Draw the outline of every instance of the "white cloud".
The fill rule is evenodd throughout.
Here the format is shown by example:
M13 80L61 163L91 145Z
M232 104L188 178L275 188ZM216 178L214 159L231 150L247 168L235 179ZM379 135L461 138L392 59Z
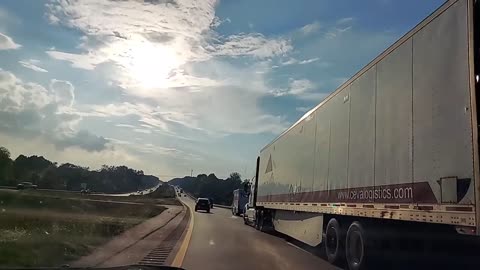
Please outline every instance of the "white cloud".
M310 110L312 108L306 107L296 107L296 111L302 112L306 112Z
M231 22L230 18L227 18L223 20L220 18L216 16L215 16L211 24L212 29L213 28L216 28L220 26L222 24L227 23L231 23Z
M136 128L136 126L128 124L117 124L114 126L118 127L131 128L133 128L131 129Z
M291 58L287 60L288 61L283 62L279 65L284 66L290 65L297 64L300 62L298 60L294 58Z
M302 65L309 64L317 61L321 59L317 57L314 57L316 58L312 58L303 60L298 60L294 58L290 58L286 61L279 64L282 66L285 66L297 64ZM274 67L272 68L276 68L279 66Z
M44 72L44 73L48 72L47 70L42 68L36 65L40 62L40 61L33 59L30 59L26 60L22 60L18 62L20 64L24 67L32 70L38 72Z
M68 81L59 80L53 79L50 83L50 88L54 93L56 102L61 106L71 107L73 105L75 97L74 92L74 86Z
M314 88L314 84L309 80L305 79L293 80L295 79L290 79L288 88L284 89L278 89L273 91L274 96L283 96L287 95L300 96L306 92L311 90Z
M264 35L257 33L253 33L249 34L243 34L233 35L226 38L223 43L213 47L214 49L212 53L215 55L232 56L243 56L247 55L259 58L266 58L285 54L293 48L289 40L281 38L273 39L267 39Z
M307 79L290 79L288 88L284 89L277 89L271 92L274 96L280 97L278 96L286 96L288 95L293 96L299 99L306 100L316 101L318 102L322 100L328 94L318 92L317 86L311 81Z
M72 67L89 70L93 70L99 64L107 60L92 53L82 54L78 54L68 53L52 50L50 50L45 52L51 57L58 60L63 60L71 63Z
M315 87L313 83L310 81L305 79L301 79L299 80L291 80L290 83L289 93L293 95L300 95L314 88Z
M342 18L336 21L338 22L335 23L340 24L346 24L351 22L355 19L352 17L344 17L346 18Z
M14 42L12 38L4 34L0 33L0 50L8 50L17 49L23 46Z
M350 26L342 28L334 28L327 32L325 35L327 38L332 39L337 38L337 37L345 32L349 31L352 27Z
M305 35L309 35L314 33L318 31L321 27L320 23L317 21L314 22L306 25L300 28L300 32Z
M293 48L289 39L280 37L268 37L258 33L244 33L228 36L221 36L213 30L222 23L229 23L229 18L222 20L215 16L216 0L201 1L191 0L171 2L157 2L153 4L140 1L107 1L85 0L83 1L52 1L48 4L46 16L52 15L56 17L52 22L76 29L84 33L77 52L63 52L53 49L46 52L53 58L69 62L74 67L93 71L101 63L110 63L112 68L108 73L110 77L105 79L124 89L133 102L98 106L91 110L81 109L78 113L85 117L102 117L126 115L134 115L140 123L152 126L164 132L172 132L173 127L180 125L192 130L206 132L212 135L238 133L278 132L284 129L288 124L283 116L275 116L265 112L259 105L259 99L269 93L265 75L271 69L267 59L289 53ZM253 61L261 60L263 62L240 67L218 60L224 57L247 58ZM150 106L137 102L136 98L148 99ZM240 117L238 111L243 111Z
M151 130L147 129L133 129L133 132L148 134L151 134L152 132Z
M319 60L319 58L317 57L313 58L300 61L299 64L307 64L315 62Z
M38 109L43 108L49 104L54 100L53 96L41 85L29 82L25 83L17 78L13 73L0 69L0 110L15 112L25 111L29 109Z
M38 138L40 137L48 140L59 149L64 149L70 147L78 147L90 151L99 151L105 149L108 141L102 137L97 136L87 131L75 129L82 117L73 112L71 106L73 103L73 87L69 82L65 81L52 80L51 89L49 90L38 84L29 82L25 82L16 77L13 73L0 69L0 130L4 134L26 139Z

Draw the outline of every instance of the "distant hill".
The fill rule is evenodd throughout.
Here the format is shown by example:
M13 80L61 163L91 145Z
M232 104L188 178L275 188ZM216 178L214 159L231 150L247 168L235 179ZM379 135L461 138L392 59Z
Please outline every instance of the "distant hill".
M215 204L231 205L233 198L233 190L243 188L243 186L240 174L236 173L232 173L227 179L220 179L215 176L216 175L212 173L208 175L204 174L200 174L196 177L186 176L182 178L174 178L168 181L169 184L179 186L185 191L196 197L203 197L212 198Z
M181 186L183 182L190 181L194 180L195 179L197 178L195 177L186 176L182 178L174 178L168 181L169 184L172 185L176 185Z

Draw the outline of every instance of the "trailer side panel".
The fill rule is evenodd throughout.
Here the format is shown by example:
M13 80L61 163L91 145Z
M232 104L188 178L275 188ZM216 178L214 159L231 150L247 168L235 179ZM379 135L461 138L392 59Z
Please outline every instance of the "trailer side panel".
M472 131L469 60L472 56L468 47L471 34L468 30L468 0L452 0L445 4L360 72L273 142L261 151L257 205L276 209L364 216L474 226L475 220Z

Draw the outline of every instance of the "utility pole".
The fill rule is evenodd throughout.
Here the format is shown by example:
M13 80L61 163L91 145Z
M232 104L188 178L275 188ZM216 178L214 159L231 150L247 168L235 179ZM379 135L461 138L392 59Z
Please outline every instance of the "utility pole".
M193 177L193 169L191 169L191 177Z

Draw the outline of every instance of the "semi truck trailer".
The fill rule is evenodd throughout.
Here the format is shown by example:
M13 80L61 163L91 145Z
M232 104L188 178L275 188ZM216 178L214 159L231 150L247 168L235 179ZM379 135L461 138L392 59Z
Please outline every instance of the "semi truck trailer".
M480 189L478 134L478 107L479 95L475 92L479 81L480 4L473 0L449 0L387 49L260 151L256 164L256 174L245 219L246 223L253 223L257 229L271 228L313 246L323 243L329 261L333 263L345 260L349 269L365 269L379 239L388 234L402 238L404 234L424 236L431 234L441 238L460 234L476 240L480 232Z

